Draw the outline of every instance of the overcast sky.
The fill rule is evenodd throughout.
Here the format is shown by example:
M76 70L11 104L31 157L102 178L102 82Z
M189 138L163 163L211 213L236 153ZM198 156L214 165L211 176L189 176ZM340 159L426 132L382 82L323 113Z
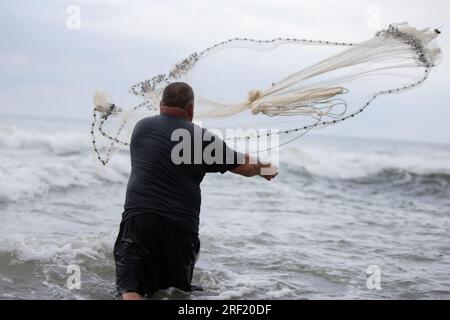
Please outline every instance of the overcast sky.
M169 1L165 0L104 0L64 1L59 0L35 1L18 0L0 2L0 114L87 118L91 116L93 92L99 87L111 92L115 100L132 104L140 101L127 93L131 84L169 70L174 63L217 42L236 36L264 39L279 37L290 37L357 42L372 38L378 25L384 27L392 22L408 21L411 25L419 27L441 27L443 32L439 41L445 54L449 51L450 15L450 1L444 0L423 1L413 0L382 1L316 0L312 1L214 0ZM326 133L368 137L445 142L450 143L450 64L444 54L444 59L425 84L418 89L397 96L384 98L354 120L326 130ZM66 11L73 4L80 9L80 29L67 28L73 14Z

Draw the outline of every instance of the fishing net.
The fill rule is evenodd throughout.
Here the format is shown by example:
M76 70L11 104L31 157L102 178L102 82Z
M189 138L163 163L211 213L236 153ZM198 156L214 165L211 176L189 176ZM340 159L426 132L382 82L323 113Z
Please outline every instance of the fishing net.
M139 119L159 113L159 104L165 85L181 80L192 85L195 92L194 120L202 126L222 133L222 137L233 147L241 151L257 153L286 144L300 137L309 131L333 125L354 117L365 110L378 97L402 92L422 85L441 58L441 51L436 40L441 31L434 29L417 29L403 23L390 25L387 29L377 32L373 38L361 43L332 42L292 38L280 38L269 40L258 40L246 38L233 38L214 45L198 53L194 53L174 66L167 74L160 74L132 86L130 92L143 98L142 104L128 110L122 109L107 100L104 94L97 92L94 101L95 106L92 132L94 148L100 161L105 165L115 151L128 146L133 126ZM318 47L328 49L320 52Z

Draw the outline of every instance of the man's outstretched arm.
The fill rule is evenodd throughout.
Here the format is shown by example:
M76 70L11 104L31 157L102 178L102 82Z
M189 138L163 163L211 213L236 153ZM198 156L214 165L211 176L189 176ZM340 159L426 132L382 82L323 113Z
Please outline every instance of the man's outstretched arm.
M230 170L230 172L244 176L249 177L257 176L258 175L264 178L269 181L277 176L278 172L278 167L269 163L263 163L257 160L250 155L246 154L244 163L240 165L234 169ZM265 168L264 172L261 172L263 168Z

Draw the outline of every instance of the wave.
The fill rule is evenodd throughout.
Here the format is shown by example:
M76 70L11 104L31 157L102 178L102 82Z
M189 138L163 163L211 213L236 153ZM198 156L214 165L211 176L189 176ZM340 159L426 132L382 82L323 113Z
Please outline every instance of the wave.
M97 264L106 261L110 256L112 252L112 245L117 235L117 230L115 229L110 232L100 232L96 234L82 235L74 236L59 243L51 239L43 240L39 238L26 237L11 230L4 230L3 227L0 245L0 262L6 264L12 261L39 261L43 263L69 264L74 261L83 261L87 260Z
M100 165L92 149L89 132L77 126L75 127L70 123L66 125L62 123L45 123L26 126L8 125L0 127L0 147L3 151L0 155L0 204L30 200L54 191L65 191L79 187L88 187L92 185L106 183L125 183L129 173L129 159L118 151L106 168Z
M420 174L402 169L392 168L387 168L374 175L348 180L359 187L366 187L371 188L375 187L378 191L378 193L389 193L393 191L399 191L404 194L408 194L412 196L432 196L442 198L446 198L450 197L450 174L444 173L424 173Z
M128 178L130 169L129 158L126 154L117 154L106 167L99 165L94 157L75 157L60 159L51 159L34 162L31 166L25 163L9 165L9 168L0 168L0 202L5 204L24 201L31 201L36 198L44 196L52 192L65 192L78 188L85 188L99 186L106 184L117 184L124 188ZM376 170L350 175L336 175L324 174L316 169L312 170L307 166L296 164L281 163L280 176L286 184L307 182L322 184L336 183L345 184L351 187L382 188L387 192L391 190L403 190L407 192L422 195L433 195L448 194L450 190L450 173L445 172L427 172L423 170L409 170L401 168L387 167Z
M385 142L375 145L358 145L357 143L332 145L319 140L319 143L289 146L281 155L280 169L286 171L289 183L295 183L299 178L302 182L330 184L354 188L360 188L362 192L381 193L388 193L394 191L413 196L423 196L450 197L450 150L439 146L421 145L391 145Z
M415 188L419 190L425 190L427 194L438 193L440 188L448 188L450 181L450 148L426 145L393 145L387 142L375 143L364 141L345 141L334 139L312 139L300 140L280 149L280 177L285 177L288 183L308 180L322 182L337 180L368 187L382 185L388 188ZM96 184L113 183L125 184L129 174L130 164L127 152L115 153L107 167L99 165L91 148L89 134L78 127L70 128L65 131L61 128L46 126L44 128L32 127L7 126L0 128L0 146L4 151L0 157L0 204L34 199L54 191L65 191L80 187L85 188Z
M450 148L443 148L427 145L420 145L412 147L405 145L392 147L388 143L375 146L369 144L365 145L341 144L330 145L319 141L319 143L309 144L302 146L290 146L281 151L281 170L284 166L293 170L303 170L303 174L318 177L342 180L381 176L388 179L397 174L409 174L419 176L429 176L433 178L445 178L450 175Z
M125 155L117 154L107 167L100 166L94 156L79 156L63 158L51 157L40 159L27 158L21 159L8 159L0 169L0 202L5 204L13 202L18 202L26 200L31 200L55 191L66 191L80 187L85 188L94 185L109 184L114 183L125 184L129 175L129 160Z
M417 182L427 184L437 183L438 184L445 185L450 184L450 173L419 173L397 168L386 168L373 175L369 175L364 177L359 178L349 179L351 181L362 184L385 183L403 183L408 184L413 182Z
M287 174L297 177L289 180L294 183L299 180L303 183L307 181L326 185L331 184L335 185L338 184L342 187L357 189L363 192L376 193L389 193L394 191L413 196L432 196L442 198L450 198L450 174L446 173L419 173L397 168L384 168L377 172L367 174L363 176L353 177L329 177L316 174L309 171L304 167L291 167L287 169Z
M90 142L91 139L87 131L85 132L75 130L71 131L54 130L38 128L25 128L14 126L8 126L0 128L0 148L20 149L25 150L44 149L48 152L59 155L76 154L88 151L91 147Z

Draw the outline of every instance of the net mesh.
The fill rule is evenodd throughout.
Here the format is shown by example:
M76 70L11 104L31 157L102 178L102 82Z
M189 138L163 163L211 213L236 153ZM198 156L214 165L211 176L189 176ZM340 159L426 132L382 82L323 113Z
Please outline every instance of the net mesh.
M98 92L94 100L95 105L92 132L94 148L100 161L105 165L114 152L128 145L133 126L139 119L158 113L162 92L167 84L177 81L184 81L192 85L196 94L194 120L202 126L226 132L223 136L236 150L248 152L260 152L286 144L312 130L336 124L362 113L378 96L399 93L422 85L441 58L441 51L436 40L439 30L429 28L420 30L403 23L390 25L387 29L378 32L373 38L361 43L349 43L289 38L280 38L269 40L258 40L246 38L235 38L221 42L202 51L191 55L177 64L166 74L161 74L132 86L130 92L145 99L141 104L128 110L124 110L109 102L105 95ZM315 49L319 47L338 50L317 61L313 60L320 55L317 51L308 50L312 58L306 58L306 47ZM275 136L269 147L261 147L259 140ZM309 67L301 67L306 62L311 62ZM267 79L281 79L269 83Z

